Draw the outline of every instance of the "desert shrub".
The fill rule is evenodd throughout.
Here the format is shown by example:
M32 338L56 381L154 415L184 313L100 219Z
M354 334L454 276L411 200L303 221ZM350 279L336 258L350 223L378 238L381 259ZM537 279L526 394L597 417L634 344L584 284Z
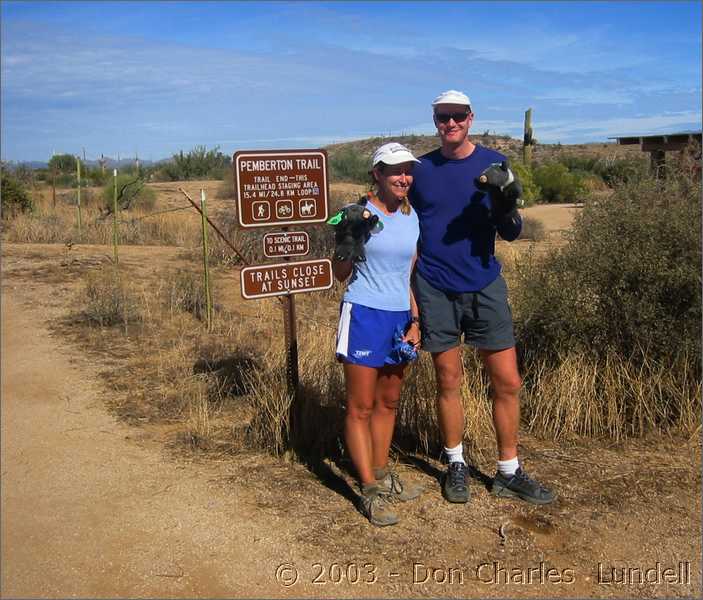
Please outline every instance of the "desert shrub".
M535 241L540 241L544 240L546 236L545 227L543 223L535 218L522 216L522 228L519 239L523 239Z
M597 173L596 167L599 161L599 157L593 156L565 155L561 155L558 159L558 163L563 165L570 171L586 172Z
M356 183L365 183L368 181L369 161L367 157L349 147L342 149L330 159L331 179L339 181L348 181Z
M547 163L534 168L534 179L535 183L541 190L541 200L545 202L576 202L584 200L586 196L586 189L584 185L582 175L575 173L571 173L567 167L559 163Z
M648 178L622 185L605 201L587 203L567 237L567 245L540 257L532 255L517 263L512 301L517 317L515 322L525 381L523 417L534 432L555 437L566 435L607 435L615 439L675 428L690 433L700 426L701 366L701 238L701 185L678 172L663 182Z
M0 171L0 194L2 218L5 219L11 218L20 213L24 213L31 212L33 208L33 203L31 198L19 180L13 175L9 173L6 169L2 168Z
M161 165L158 172L159 176L171 181L201 179L223 179L230 170L230 159L219 151L219 145L210 150L203 146L197 146L185 154L182 150L173 156L171 160Z
M77 187L77 178L76 173L57 173L54 180L57 187L68 188L73 188Z
M104 173L101 168L97 167L98 168L87 168L84 176L87 181L93 186L102 187L108 183L112 178L112 174L106 169Z
M666 360L684 353L700 365L701 289L701 185L680 174L673 174L666 180L644 179L621 186L607 201L587 203L574 222L573 230L567 234L567 245L548 254L544 259L528 258L518 269L519 291L512 296L518 305L520 342L531 352L553 358L568 349L598 356L613 352L626 357L638 354L657 360Z
M139 304L136 293L123 277L117 268L111 267L87 274L83 290L77 299L83 307L82 316L88 323L102 327L121 325L126 329L129 324L140 320Z
M529 206L537 202L540 197L541 190L534 180L534 176L532 168L520 161L513 161L510 165L521 185L523 190L522 198L523 202L523 206Z
M561 156L558 162L566 167L569 171L583 176L587 174L598 177L608 186L612 188L617 185L634 181L646 176L649 168L646 159L641 158L637 159L587 156L572 156Z
M634 182L648 175L649 166L646 160L642 159L608 159L600 162L597 167L597 173L609 187L614 187L619 184Z
M53 156L49 161L48 166L49 170L64 174L72 174L76 172L77 166L77 161L76 157L70 154L59 154Z
M118 205L122 211L132 208L139 208L145 210L153 209L156 201L156 195L153 189L146 186L144 180L138 177L126 174L118 174L116 179L118 199ZM111 176L103 188L102 197L104 208L110 211L113 210L115 178Z
M167 304L171 312L177 311L181 311L189 313L201 320L206 317L206 296L204 283L202 274L197 273L190 271L178 271L175 277L171 279L171 284L167 291Z
M37 178L33 169L28 164L23 163L10 166L5 164L2 168L8 168L16 179L24 186L28 187L32 186Z

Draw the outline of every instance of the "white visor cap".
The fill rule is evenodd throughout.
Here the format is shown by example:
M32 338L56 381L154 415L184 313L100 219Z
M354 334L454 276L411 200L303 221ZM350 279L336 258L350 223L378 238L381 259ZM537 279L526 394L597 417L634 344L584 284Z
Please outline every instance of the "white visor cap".
M421 162L416 158L415 158L408 148L397 142L390 142L379 147L375 152L372 159L372 166L374 167L380 162L389 165L394 165L409 162Z
M449 90L444 92L443 92L433 101L432 106L434 107L440 104L451 104L471 106L470 98L462 92L455 90Z

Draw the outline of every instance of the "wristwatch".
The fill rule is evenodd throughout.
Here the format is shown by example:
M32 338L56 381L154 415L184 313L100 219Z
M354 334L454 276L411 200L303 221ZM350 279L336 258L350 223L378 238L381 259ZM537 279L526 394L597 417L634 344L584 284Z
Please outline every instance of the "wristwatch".
M410 321L411 325L412 323L416 323L419 325L420 322L419 317L415 316L411 317Z

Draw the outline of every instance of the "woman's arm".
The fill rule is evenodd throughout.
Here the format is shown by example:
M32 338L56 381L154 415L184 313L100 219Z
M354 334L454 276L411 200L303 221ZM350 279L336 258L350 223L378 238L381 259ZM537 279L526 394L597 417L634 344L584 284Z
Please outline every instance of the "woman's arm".
M405 336L405 341L413 344L417 350L420 345L420 340L419 311L413 291L411 286L409 286L409 294L412 319L410 326ZM415 263L417 259L417 253L415 253L412 260L410 273L412 278L412 273L415 267Z

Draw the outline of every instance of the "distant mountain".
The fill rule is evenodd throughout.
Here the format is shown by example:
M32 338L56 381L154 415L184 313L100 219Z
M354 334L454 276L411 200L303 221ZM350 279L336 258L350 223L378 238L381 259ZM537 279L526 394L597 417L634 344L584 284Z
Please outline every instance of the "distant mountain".
M415 156L420 156L439 147L441 143L438 135L409 135L405 136L378 137L356 140L329 145L325 147L331 161L340 152L350 151L370 159L376 148L385 143L396 141L408 147ZM556 159L561 156L573 155L621 157L630 156L640 156L641 152L638 146L624 146L611 142L599 142L579 144L542 144L538 141L533 150L533 159L540 162ZM473 143L479 144L499 151L511 160L519 159L522 155L523 140L503 135L480 134L474 133L469 136Z
M117 168L119 169L123 167L134 165L136 159L132 158L121 159L118 161L110 157L104 157L106 168ZM140 165L144 167L150 166L163 161L153 161L139 158ZM97 160L86 160L84 164L90 167L100 167L100 161L96 159Z

